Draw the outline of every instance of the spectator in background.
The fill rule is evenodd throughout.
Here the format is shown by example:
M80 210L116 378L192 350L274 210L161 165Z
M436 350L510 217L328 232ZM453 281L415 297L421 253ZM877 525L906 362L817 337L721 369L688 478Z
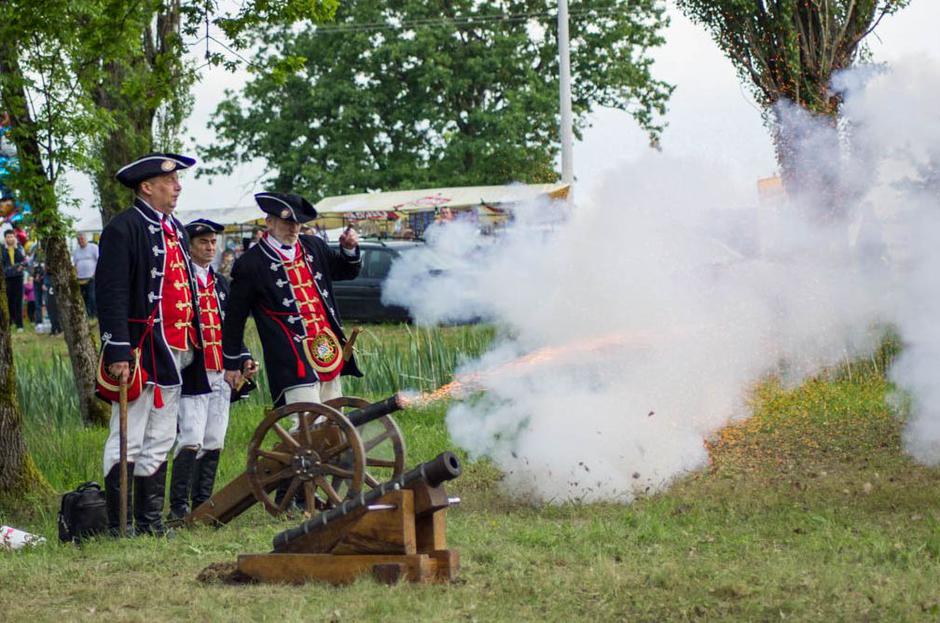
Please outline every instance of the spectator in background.
M249 243L247 248L250 248L254 246L260 241L264 234L265 230L259 227L254 227L252 237Z
M50 321L50 335L56 335L62 332L59 320L56 294L54 289L51 275L48 271L44 271L43 288L47 311Z
M9 229L4 232L4 240L5 244L2 256L2 265L4 274L8 306L11 317L11 324L16 324L18 333L23 331L23 292L26 261L24 250L18 243L15 230Z
M229 280L231 279L231 272L235 259L235 255L234 251L230 249L223 250L219 264L218 273L222 275Z
M43 310L45 286L45 270L38 245L34 245L34 254L32 270L32 278L34 287L35 307L35 313L31 318L35 326L42 325L44 317Z
M453 212L450 208L446 206L441 206L437 211L435 215L434 222L436 224L445 224L454 221L455 216Z
M72 254L72 261L75 268L86 310L86 314L91 318L96 316L96 308L94 278L99 255L99 250L97 244L88 242L84 234L79 233L77 237L78 246Z
M34 285L34 281L31 276L27 275L24 280L24 297L26 304L26 317L32 321L35 316L35 309L36 305L35 300Z

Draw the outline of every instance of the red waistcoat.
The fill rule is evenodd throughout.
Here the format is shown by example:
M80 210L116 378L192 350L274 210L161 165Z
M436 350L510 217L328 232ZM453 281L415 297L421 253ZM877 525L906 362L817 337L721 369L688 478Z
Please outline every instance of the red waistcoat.
M284 259L284 266L290 282L297 309L306 332L303 347L308 360L314 367L320 380L326 382L340 375L343 365L342 349L339 340L330 327L325 308L304 255L304 250L300 244L296 242L294 260Z
M206 369L212 371L223 371L221 340L222 336L221 329L221 318L213 273L208 271L205 285L197 278L197 286L199 299L200 321Z
M176 231L164 222L163 231L166 252L160 304L163 330L168 345L173 349L184 350L197 347L198 343L193 322L195 312L190 288L186 263Z

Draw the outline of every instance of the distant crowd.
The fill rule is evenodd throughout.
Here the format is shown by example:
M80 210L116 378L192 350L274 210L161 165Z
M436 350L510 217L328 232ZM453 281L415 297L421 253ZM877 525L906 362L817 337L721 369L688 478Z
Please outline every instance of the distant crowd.
M39 333L61 334L55 289L51 277L46 268L41 247L37 242L29 240L24 230L6 229L4 233L2 263L7 301L12 325L16 325L18 333L24 330L24 319L28 319ZM78 234L77 245L72 255L72 263L76 270L88 317L95 317L96 311L94 288L94 275L98 258L98 248L96 244L88 241L84 234Z

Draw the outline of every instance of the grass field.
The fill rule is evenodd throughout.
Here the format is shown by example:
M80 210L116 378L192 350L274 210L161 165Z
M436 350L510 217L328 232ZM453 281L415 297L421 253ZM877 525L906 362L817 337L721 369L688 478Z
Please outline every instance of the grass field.
M0 521L50 536L49 542L30 551L0 554L0 621L128 620L391 621L668 621L699 620L934 621L940 617L940 471L918 467L900 448L901 416L888 406L891 388L881 374L890 351L869 361L853 363L790 390L769 379L752 392L753 418L726 429L710 441L711 465L664 492L627 506L599 504L534 507L519 504L499 489L500 473L485 461L471 464L449 490L464 502L449 514L449 541L462 555L459 582L446 586L382 586L366 579L348 587L230 586L197 582L196 577L209 563L232 562L238 553L268 551L273 534L288 525L255 509L225 528L188 530L172 540L96 541L79 548L59 545L54 538L54 500L26 514L0 511ZM104 431L84 429L77 423L60 346L49 338L16 336L17 364L32 453L59 492L97 475ZM447 380L457 359L483 350L493 334L486 328L451 328L431 331L375 326L360 346L368 378L347 391L378 399L405 385L425 390ZM449 444L443 423L444 405L427 411L408 411L398 418L409 444L410 462L428 459ZM242 471L244 446L263 406L258 399L235 410L220 477L222 482Z

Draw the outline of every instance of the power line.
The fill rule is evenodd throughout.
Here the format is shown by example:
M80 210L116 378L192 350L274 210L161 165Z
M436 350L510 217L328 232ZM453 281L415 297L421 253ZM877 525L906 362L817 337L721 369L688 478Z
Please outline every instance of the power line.
M537 18L556 18L556 12L537 12L510 14L482 15L471 15L459 17L438 17L403 21L396 23L388 22L354 23L354 22L318 25L314 25L314 33L353 32L360 32L390 30L410 30L414 28L425 26L470 26L477 23L508 22L515 23L528 21ZM625 9L619 7L608 7L593 9L583 9L568 12L570 17L577 17L589 15L605 16L621 12Z
M406 31L429 26L445 26L462 27L495 23L519 23L538 18L555 18L557 13L545 11L524 13L485 15L471 15L455 17L436 17L395 22L367 22L359 23L351 22L331 24L318 24L313 27L312 34L352 33L390 31ZM258 66L224 43L207 32L204 36L195 41L185 43L186 47L192 47L204 41L216 43L229 53L251 66ZM623 11L623 7L603 7L594 9L569 10L569 18L585 16L603 16L612 15Z

